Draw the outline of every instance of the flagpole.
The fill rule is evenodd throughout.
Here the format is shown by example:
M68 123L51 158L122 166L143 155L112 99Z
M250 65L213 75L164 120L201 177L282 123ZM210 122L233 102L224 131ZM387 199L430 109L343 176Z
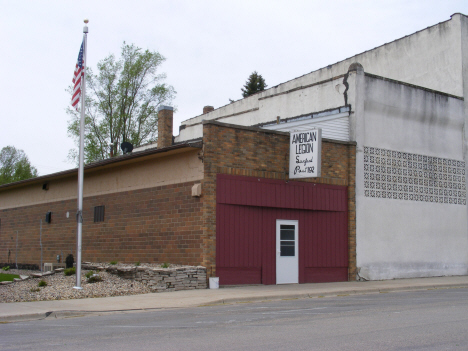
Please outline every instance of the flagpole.
M81 91L81 108L80 131L79 165L78 176L78 200L77 223L77 247L76 252L77 256L76 265L76 285L74 289L81 290L81 266L82 244L82 228L83 218L82 214L83 210L83 190L84 168L84 139L85 117L85 82L87 59L86 61L87 49L87 37L88 29L87 25L88 21L86 18L84 21L85 25L83 29L83 37L84 49L83 47L84 60L82 80Z

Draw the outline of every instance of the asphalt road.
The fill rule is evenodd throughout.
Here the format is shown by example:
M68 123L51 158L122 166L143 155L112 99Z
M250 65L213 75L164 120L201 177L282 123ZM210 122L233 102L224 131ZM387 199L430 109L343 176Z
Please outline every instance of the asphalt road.
M202 307L183 309L159 310L140 313L108 314L79 317L0 324L0 350L7 350L149 350L369 350L468 350L468 288L434 290L290 300Z

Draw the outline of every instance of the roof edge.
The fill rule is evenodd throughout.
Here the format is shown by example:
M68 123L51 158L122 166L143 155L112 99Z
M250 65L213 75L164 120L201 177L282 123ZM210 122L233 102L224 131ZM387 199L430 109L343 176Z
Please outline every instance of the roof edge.
M454 16L458 14L467 18L468 16L459 12L455 12L457 13L452 14L449 19L437 23L409 34L393 40L382 44L370 49L363 51L352 56L347 57L334 63L328 65L311 71L302 75L283 82L278 83L274 86L272 86L265 90L254 94L247 97L236 100L230 103L219 107L213 110L215 111L242 100L250 98L261 93L265 93L272 89L276 88L281 85L286 84L295 80L331 67L331 66L336 65L351 59L356 58L361 55L367 53L385 46L407 38L414 35L429 29L443 24L452 20ZM192 126L188 124L183 123L200 117L204 114L199 114L201 115L194 116L184 120L179 124L181 125ZM261 99L269 98L269 94L265 96L261 97ZM457 98L459 97L453 96Z
M203 125L209 125L209 124L227 128L237 129L250 131L258 133L273 134L288 136L291 134L288 132L278 131L260 128L261 127L249 126L244 126L226 123L216 121L208 120L203 121ZM333 143L351 145L357 145L356 141L344 141L326 138L322 138L322 141Z
M111 158L91 163L84 166L84 171L106 166L112 164L148 156L161 153L169 152L173 150L188 148L186 149L199 149L202 147L202 143L201 139L193 139L195 140L185 141L182 143L159 149L155 148L148 149ZM54 178L67 176L78 172L78 168L71 169L42 176L27 179L11 183L0 185L0 190L10 187L26 184L49 180Z
M365 72L364 71L364 75L370 78L376 79L396 84L407 86L411 88L422 90L435 94L444 96L464 101L464 97L446 93L421 86L401 81L369 73Z

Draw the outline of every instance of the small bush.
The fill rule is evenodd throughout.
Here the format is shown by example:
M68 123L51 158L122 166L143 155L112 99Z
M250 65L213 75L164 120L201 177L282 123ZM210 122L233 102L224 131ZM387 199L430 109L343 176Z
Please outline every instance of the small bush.
M169 268L170 264L166 262L165 262L161 264L161 267L164 268Z
M117 261L111 261L110 263L111 265L115 265L119 262Z
M72 254L69 254L66 258L65 263L66 261L66 268L72 268L74 264L74 258Z
M64 270L64 272L65 276L70 276L76 274L76 268L74 267L70 267L72 268L68 268Z
M11 268L8 266L6 266L2 268L3 271L7 271Z
M93 276L89 277L87 281L89 282L87 283L92 283L101 282L102 280L102 279L99 275L95 274Z
M38 287L36 288L32 288L31 287L30 292L39 292L40 290Z
M46 281L42 280L40 282L39 280L38 287L46 287L48 284Z
M140 264L140 261L139 261L135 263L135 266L140 266L141 262Z
M96 273L94 271L90 271L85 274L85 275L87 279L88 279Z

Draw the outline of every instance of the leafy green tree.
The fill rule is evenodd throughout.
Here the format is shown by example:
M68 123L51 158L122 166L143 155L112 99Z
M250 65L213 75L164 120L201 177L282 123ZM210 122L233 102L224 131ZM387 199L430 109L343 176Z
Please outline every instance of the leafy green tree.
M157 107L162 104L170 104L176 93L173 87L164 83L165 74L159 74L157 70L165 58L157 52L145 51L133 45L129 45L124 42L121 49L121 56L117 60L112 53L97 64L97 75L87 66L86 89L85 135L85 163L93 162L122 154L120 147L121 142L130 142L136 147L142 144L154 142L157 138ZM74 138L78 147L79 141L80 113L70 107L66 111L72 117L68 125L68 135ZM76 162L78 158L78 153L76 149L69 152L69 159Z
M249 76L249 77L244 86L241 90L242 90L242 94L244 98L259 92L264 91L267 86L265 82L264 78L255 71Z
M14 182L31 178L38 176L38 172L36 168L31 165L26 155L23 150L19 150L12 146L7 146L2 148L0 152L0 185Z

